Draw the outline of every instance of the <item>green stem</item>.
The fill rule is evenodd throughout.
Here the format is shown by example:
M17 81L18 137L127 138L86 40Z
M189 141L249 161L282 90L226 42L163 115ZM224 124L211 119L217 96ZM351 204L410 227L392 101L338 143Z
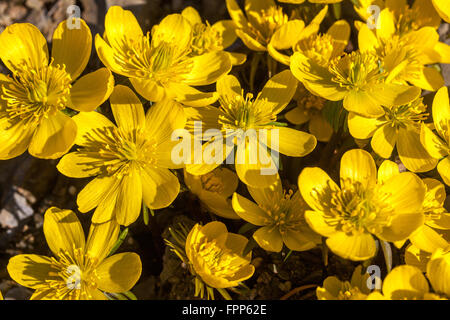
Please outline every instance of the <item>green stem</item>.
M337 20L341 19L342 11L341 3L334 3L333 6L333 12L336 19Z
M387 271L389 274L392 269L392 252L390 244L386 241L379 239L379 241L384 257L387 270Z
M276 73L277 65L277 61L272 58L268 52L267 55L267 59L268 75L269 79Z
M115 243L110 251L109 256L113 255L121 245L125 239L128 233L128 228L125 228L121 233L118 239Z

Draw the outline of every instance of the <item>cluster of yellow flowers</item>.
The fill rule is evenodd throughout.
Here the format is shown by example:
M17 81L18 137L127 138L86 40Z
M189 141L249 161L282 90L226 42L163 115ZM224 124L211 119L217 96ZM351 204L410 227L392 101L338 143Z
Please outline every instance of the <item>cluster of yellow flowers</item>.
M170 14L145 34L132 13L117 6L110 7L105 18L105 33L94 37L96 53L105 67L83 74L91 55L92 37L89 27L79 17L79 28L70 28L69 20L61 22L54 32L50 58L45 38L35 26L25 23L10 24L0 35L0 58L11 74L0 74L0 159L11 159L27 151L36 158L59 159L57 170L68 178L93 178L76 197L79 212L94 212L87 240L75 212L52 207L45 214L43 230L53 257L28 254L11 257L7 268L12 280L35 290L32 299L110 299L129 292L141 276L142 267L139 255L129 252L114 254L120 241L120 228L135 223L141 212L169 207L180 193L180 180L197 196L206 210L224 219L241 219L255 229L251 240L268 252L301 251L321 247L344 259L363 262L365 268L383 245L404 248L404 264L391 269L380 288L371 291L361 265L355 269L351 282L329 276L317 290L317 299L450 299L450 215L444 207L446 186L450 186L450 98L438 65L450 62L450 46L440 41L437 29L443 20L450 22L449 0L415 0L411 7L406 0L351 0L360 19L352 25L329 11L328 3L339 9L341 0L250 0L245 0L245 11L233 0L225 0L231 19L209 24L190 6L178 14ZM249 238L229 231L223 222L213 221L201 226L173 228L167 244L194 276L195 296L214 298L214 289L229 300L227 289L235 289L254 274ZM321 163L299 166L298 190L284 189L276 156L306 157L321 143L323 153L340 155L339 184L331 178L335 169ZM239 39L246 46L248 55L227 50ZM422 91L436 91L431 109L423 102ZM96 109L109 99L113 120ZM354 148L342 146L343 131L351 135ZM229 74L235 66L242 69L248 60L251 72ZM358 49L349 45L351 32L357 32ZM374 4L381 11L373 18L369 13ZM240 181L247 187L248 196L241 195L246 190L238 187ZM268 78L260 76L266 67ZM255 140L247 132L254 130Z

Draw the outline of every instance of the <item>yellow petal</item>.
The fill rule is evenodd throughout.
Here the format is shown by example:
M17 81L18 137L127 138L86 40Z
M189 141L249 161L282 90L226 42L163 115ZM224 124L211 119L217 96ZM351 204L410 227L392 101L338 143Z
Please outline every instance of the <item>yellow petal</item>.
M432 256L427 266L427 276L430 281L433 288L436 292L446 294L444 295L450 296L450 254L448 250L445 251L439 248Z
M335 227L326 222L324 218L323 213L318 211L313 211L307 210L305 213L305 219L308 224L311 228L313 230L322 236L326 237L330 237L332 235L336 233L336 231Z
M145 172L146 175L142 174L141 176L143 184L143 193L144 201L149 208L154 209L159 209L164 208L168 206L174 201L178 194L180 189L180 185L176 176L166 169L160 169L146 168ZM156 190L154 198L147 197L148 193L147 194L144 190L148 188L155 188Z
M112 248L116 242L118 238L120 230L120 226L113 220L107 222L99 224L92 223L89 230L89 234L87 240L85 252L92 257L96 257L98 261L102 261L110 252Z
M231 219L241 219L241 217L236 214L232 207L230 200L222 196L215 192L203 191L199 197L200 200L204 203L208 210L215 214L224 218Z
M45 212L43 229L47 243L49 247L55 256L58 256L61 251L69 254L74 259L74 249L80 249L84 250L85 244L85 237L82 226L74 212L70 210L62 210L55 207L51 207Z
M377 154L386 159L390 157L398 139L397 129L388 124L387 124L376 130L373 136L371 141L371 145L373 149Z
M229 100L233 101L236 97L240 97L242 93L242 89L240 85L239 81L235 76L231 75L225 75L218 80L216 85L217 89L217 92L219 95L227 100Z
M416 298L421 299L423 295L429 291L428 282L419 269L415 267L406 265L402 265L393 269L386 277L383 283L383 294L392 300L405 299L412 299Z
M409 265L414 266L418 268L423 272L426 272L426 267L428 262L431 257L431 254L422 250L418 249L418 248L411 244L410 243L405 250L405 263Z
M333 52L331 58L337 57L342 55L347 45L350 35L351 30L350 26L347 21L343 20L335 21L332 26L328 29L327 34L331 36L333 40Z
M431 156L436 159L441 159L449 154L448 147L438 136L434 134L428 126L424 123L421 123L420 141L422 145L428 153Z
M431 157L424 147L422 145L420 141L420 133L418 129L412 128L400 128L398 134L397 149L400 159L407 169L414 172L427 172L435 168L437 164L438 160Z
M162 43L167 43L174 44L179 52L183 52L191 43L192 35L192 28L188 20L180 14L170 14L165 17L160 23L160 24L153 27L152 34L152 39L151 44L155 47Z
M329 247L332 252L345 259L349 259L355 261L363 261L373 257L376 251L376 246L375 241L372 236L368 233L363 233L355 235L348 235L343 232L337 232L329 237L326 241L327 246Z
M218 194L226 198L230 197L236 190L238 186L239 181L237 176L234 172L227 168L220 167L214 171L214 175L218 178L220 179L223 184L223 189L218 192Z
M385 84L374 85L371 92L372 94L372 98L379 103L384 106L398 106L405 105L415 100L420 96L421 92L419 88L403 85L394 84L390 83L383 83Z
M404 241L416 230L423 225L424 219L423 215L419 208L414 211L409 212L411 213L404 213L398 214L393 216L391 220L390 226L384 228L381 233L377 235L380 239L391 242Z
M247 58L246 54L231 52L225 52L229 55L230 61L233 67L234 66L241 65L245 63Z
M233 44L237 38L236 31L235 33L236 28L236 24L231 20L222 20L213 24L211 28L216 32L217 32L219 36L222 40L222 46L223 48L227 48Z
M257 205L251 201L244 197L243 197L236 193L234 193L232 200L232 204L233 208L237 215L238 215L243 219L255 225L260 226L264 226L269 223L270 219L264 211Z
M242 27L247 25L247 20L243 12L240 8L236 1L237 0L226 0L226 4L228 12L233 21L237 26L238 28L242 28Z
M279 50L283 50L292 48L299 41L299 37L305 25L304 21L298 19L294 19L289 21L281 26L278 30L276 30L271 39L270 43L275 49Z
M35 129L33 126L26 126L22 121L12 124L8 121L7 117L2 117L4 118L0 118L0 160L12 159L20 155L26 151L30 143L34 133Z
M349 130L352 136L357 139L367 139L371 137L375 134L376 130L385 123L384 119L380 118L370 118L359 115L351 111L348 116L348 124Z
M312 168L308 167L303 169L298 178L298 183L299 189L303 198L307 203L310 207L318 211L324 210L322 204L324 199L319 199L316 195L323 195L327 199L329 199L331 190L332 191L340 190L336 183L332 180L325 171L320 168L316 167Z
M86 142L86 138L91 134L92 134L95 129L107 128L108 127L113 127L114 125L110 120L103 115L97 112L81 112L72 118L75 122L77 126L77 134L75 144L80 145L84 145Z
M344 108L349 111L368 117L379 117L385 114L384 110L381 106L381 103L377 102L374 98L369 92L358 90L351 90L345 95L343 103Z
M291 100L295 93L297 86L297 81L292 74L290 70L285 70L275 75L270 79L267 82L261 92L256 99L254 103L254 108L258 108L261 110L267 110L272 113L277 114L282 111Z
M164 87L152 79L138 78L129 78L130 81L137 93L146 99L153 102L157 102L162 100L168 93Z
M389 180L385 181L384 185L379 188L382 193L391 194L387 201L391 204L394 210L398 213L410 213L421 212L422 204L426 192L424 184L418 176L410 172L405 172L392 176Z
M282 200L284 196L281 180L277 180L275 183L265 188L251 187L247 185L247 188L254 201L261 207L269 207L278 202Z
M133 39L138 42L143 35L142 29L140 27L138 22L132 12L128 10L125 10L118 6L113 6L109 8L107 13L105 17L105 33L109 43L113 46L120 47L124 42L127 43L127 39Z
M141 178L137 169L133 169L128 175L122 177L117 196L115 214L117 223L121 225L127 226L136 221L139 216L141 210L142 204L142 198L143 196Z
M53 34L52 47L52 52L53 64L62 66L65 65L66 70L74 81L84 70L89 60L92 46L92 35L89 28L83 19L78 19L80 28L68 28L69 20L62 21L58 26Z
M79 212L87 212L98 206L101 201L106 200L107 196L111 193L115 193L118 186L119 182L117 178L113 176L107 176L103 177L98 177L89 182L79 193L77 197L77 203Z
M441 137L447 137L449 134L450 110L450 106L448 89L445 87L441 87L437 92L434 98L432 108L432 115L435 126L437 130Z
M203 107L212 104L217 101L218 97L217 92L203 92L196 89L188 85L183 83L178 83L172 82L168 84L166 92L169 92L169 96L173 96L175 100L187 106L194 107ZM159 101L162 99L154 100L155 101Z
M297 124L302 124L310 120L310 116L308 111L304 108L300 106L298 106L286 112L285 117L288 121L294 124L299 125Z
M431 228L425 225L423 225L411 234L409 238L412 244L417 248L424 251L431 253L435 252L438 248L445 248L448 246L448 242L444 238Z
M450 185L450 158L448 157L446 157L438 163L437 168L438 171L445 184Z
M280 252L283 246L283 240L278 228L273 226L266 226L258 229L253 235L254 240L257 242L260 247L267 251Z
M101 224L115 219L116 209L116 204L119 192L120 180L113 176L112 175L113 180L108 189L104 189L108 187L108 184L106 183L100 186L101 190L99 192L93 191L93 193L91 205L97 201L98 205L94 212L92 216L92 223ZM85 187L82 192L87 188ZM77 203L80 201L77 199ZM89 206L89 203L85 204ZM98 179L97 177L94 181ZM79 195L80 198L81 191ZM82 210L79 208L80 212ZM97 198L100 196L100 199Z
M408 81L413 85L419 88L430 91L435 91L444 86L444 80L440 72L436 69L432 67L424 67L422 71L420 71L415 74L417 77L408 78Z
M320 237L316 237L318 241L314 241L308 234L304 232L307 227L306 225L302 228L291 228L287 229L282 233L282 237L283 241L290 250L299 251L304 251L309 250L317 246L317 242L320 242Z
M133 130L137 130L143 128L145 124L145 115L143 107L140 101L133 91L127 87L122 85L117 85L114 89L113 93L112 93L110 98L111 108L116 122L118 127L128 132L133 132Z
M21 285L29 288L36 289L49 286L44 282L49 279L49 273L53 270L51 258L39 255L31 254L20 254L22 255L17 255L11 258L8 263L7 268L9 275L12 279Z
M98 159L84 155L78 152L72 152L63 156L59 162L57 166L58 171L66 176L74 178L84 178L97 175L102 171L98 166L94 166L93 163L97 163Z
M376 37L376 36L372 30L371 31L367 25L368 24L364 24L359 31L358 36L358 41L359 49L362 51L374 51L375 49L378 45L378 41Z
M352 183L358 182L365 188L371 189L375 186L377 177L377 170L374 161L372 157L368 152L361 149L355 149L348 151L342 156L340 168L340 179L343 180L349 179Z
M142 264L138 254L128 252L113 255L104 260L96 269L96 273L98 278L98 288L106 292L119 293L128 291L133 288L133 287L139 279L142 271Z
M77 133L77 125L73 119L59 111L54 115L52 115L42 121L35 131L28 150L29 150L30 154L38 158L51 159L59 158L68 151L72 146L74 144Z
M378 17L377 26L376 33L377 31L377 36L385 41L389 41L394 35L396 30L394 20L395 22L395 18L393 12L388 9L383 9L380 13Z
M172 100L167 100L165 99L153 105L147 112L145 119L145 124L146 134L160 143L171 140L171 136L176 129L183 129L186 122L186 117L182 106L178 103Z
M434 7L439 14L446 22L450 23L450 7L448 6L448 2L445 0L432 0Z
M48 52L47 43L44 37L38 29L34 25L27 23L16 23L7 27L0 35L0 48L3 48L0 52L0 58L8 69L14 72L15 68L14 65L19 65L25 63L35 70L43 66L48 64Z
M222 75L226 74L230 71L232 66L231 61L228 54L222 51L217 51L215 52L211 52L198 56L196 56L190 59L192 63L192 68L189 72L184 75L183 80L185 84L196 86L208 85L217 81Z
M395 162L388 160L384 160L386 161L383 161L378 170L378 174L377 179L380 184L384 183L392 177L400 173L399 168L399 167Z
M115 50L104 40L102 38L98 33L95 37L95 45L98 57L106 67L114 72L124 76L128 76L130 77L134 75L122 65L117 62Z
M416 0L413 4L412 8L415 13L416 11L415 19L417 19L417 24L420 26L431 26L436 29L438 28L441 22L441 19L437 10L431 5L430 7L430 0ZM449 12L450 14L450 9Z
M93 72L87 74L83 76L74 83L71 89L70 104L69 106L73 109L80 111L89 112L94 110L104 102L106 101L112 92L114 87L114 78L109 69L105 68L101 68Z
M188 20L191 24L191 25L200 24L202 23L202 20L197 10L194 8L190 6L187 6L181 13L181 15Z
M314 150L317 144L316 138L312 135L305 132L286 127L277 127L274 129L270 129L267 133L268 141L268 145L272 150L276 150L285 155L293 157L301 157L305 156Z
M254 51L265 51L267 50L266 47L251 36L240 29L237 29L236 32L237 35L248 48Z

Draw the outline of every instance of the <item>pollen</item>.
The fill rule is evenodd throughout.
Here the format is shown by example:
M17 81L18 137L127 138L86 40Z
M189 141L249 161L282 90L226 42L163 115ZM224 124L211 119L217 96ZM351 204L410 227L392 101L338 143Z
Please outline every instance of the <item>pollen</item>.
M192 54L197 55L201 55L208 52L215 51L219 51L223 49L223 40L218 31L213 29L209 23L210 22L206 22L206 24L199 23L194 25L193 27Z
M10 84L1 86L0 94L2 99L6 101L6 107L4 111L7 117L10 121L22 121L26 124L33 125L38 125L42 119L47 118L55 114L66 107L70 94L72 80L70 76L66 71L64 66L56 65L42 66L37 69L32 68L26 64L17 66L12 76L12 81Z
M308 57L317 62L322 66L326 66L331 58L333 58L333 54L334 50L333 45L333 38L328 34L324 34L320 35L314 34L307 38L301 40L295 45L294 51L299 51L303 53Z
M156 165L155 155L157 148L157 143L152 139L146 138L141 130L136 129L130 132L126 132L116 127L107 127L99 129L95 129L93 133L85 137L86 141L78 151L81 155L94 159L91 163L86 163L86 165L102 169L103 174L115 176L120 179L122 176L132 174L133 169Z
M423 104L422 97L408 104L399 106L395 106L390 108L385 108L386 112L384 116L385 118L391 126L398 128L402 127L403 128L412 127L418 129L420 128L420 123L428 118L429 114L425 112L427 107Z

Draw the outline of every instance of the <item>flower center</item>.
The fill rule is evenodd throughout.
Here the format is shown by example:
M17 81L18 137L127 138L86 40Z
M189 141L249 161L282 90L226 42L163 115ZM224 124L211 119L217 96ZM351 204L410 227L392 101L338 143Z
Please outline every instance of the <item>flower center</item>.
M137 40L133 39L126 39L121 43L115 45L115 59L117 63L134 76L140 78L150 78L162 84L175 79L180 79L192 69L192 65L191 61L187 59L187 55L191 52L188 50L181 50L174 44L163 41L152 41L150 45L149 32L147 35L142 37Z
M69 99L72 79L65 69L65 66L55 65L42 66L38 69L31 69L26 63L16 67L12 77L12 83L1 86L0 97L6 101L6 108L3 110L6 114L8 119L12 121L23 121L28 124L37 125L43 119L56 114L56 112L65 108Z
M360 298L362 294L359 288L357 287L352 287L350 283L347 281L346 280L343 284L343 288L339 291L338 295L338 299L341 300L351 300L354 298L358 299L359 298Z
M323 98L312 94L303 87L301 87L300 91L299 98L297 98L297 106L303 109L304 109L307 114L312 115L319 114L321 109L325 106L326 99Z
M83 146L77 151L83 156L95 159L90 163L85 164L94 167L101 168L104 174L110 175L114 175L119 178L125 175L130 174L130 170L137 168L142 168L149 165L151 166L156 164L155 154L157 150L157 145L154 139L146 138L141 130L134 130L130 132L126 132L116 127L107 127L99 129L95 129L91 134L84 137L86 141Z
M396 106L389 108L384 107L386 112L384 116L386 119L392 126L397 128L402 127L404 128L409 127L419 128L420 122L425 120L428 118L429 114L425 112L426 108L422 101L424 99L420 98L406 105Z
M329 70L333 76L332 81L347 89L370 89L370 85L380 82L384 75L377 56L367 52L362 52L356 51L338 58L333 59L330 64Z
M327 66L329 62L334 56L333 54L334 50L333 42L333 38L328 34L316 35L316 34L301 40L295 45L294 51L299 51L305 54L305 55L318 63L323 66Z
M252 37L260 43L267 47L273 34L283 25L288 22L288 16L282 12L282 8L277 6L273 6L266 10L260 11L258 15L251 15L254 19L253 24L249 24L248 27L249 27L248 31Z
M56 299L87 299L91 298L89 292L97 288L98 277L95 269L98 264L98 259L84 254L83 249L78 248L73 250L73 254L66 251L61 250L57 258L52 258L52 267L53 271L49 272L49 277L46 281L46 284Z
M314 193L313 196L317 197L325 207L324 213L326 223L343 232L356 234L367 231L375 234L381 232L382 228L390 224L392 210L385 200L390 195L382 195L367 189L359 182L352 181L349 179L341 179L341 189L332 188L330 185L324 194Z
M218 51L223 49L223 42L219 32L216 29L215 31L207 21L206 24L199 23L193 26L193 34L192 49L193 49L192 53L195 55L201 55L208 52L213 51Z

